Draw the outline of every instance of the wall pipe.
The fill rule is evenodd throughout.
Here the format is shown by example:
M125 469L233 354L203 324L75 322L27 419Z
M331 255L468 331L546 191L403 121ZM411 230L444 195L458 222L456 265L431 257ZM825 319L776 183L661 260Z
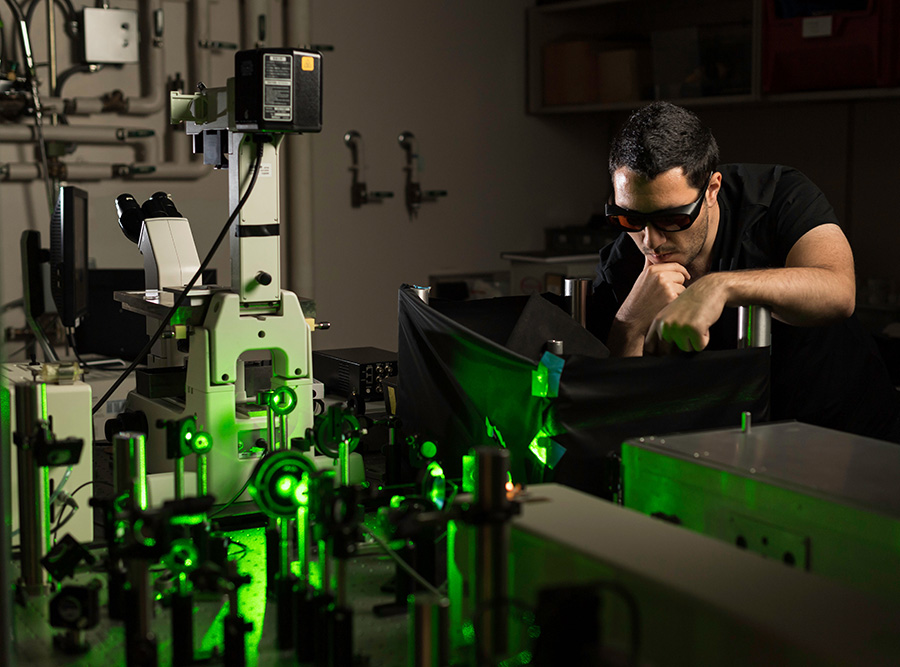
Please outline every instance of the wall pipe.
M57 125L42 127L45 141L82 144L105 145L126 145L134 148L140 161L152 163L158 161L158 149L157 142L153 136L141 136L154 131L143 128L111 127L107 126L84 126ZM0 143L35 143L38 139L35 126L20 124L2 124L0 128Z
M193 91L200 82L211 85L207 79L210 75L210 59L209 50L203 45L208 45L210 41L209 26L209 0L190 0L188 9L189 17L189 22L193 29L188 29L188 43L187 54L188 58L187 77L187 85L189 90Z
M64 176L60 179L71 182L80 182L110 180L135 180L170 181L197 180L207 175L212 170L201 163L182 165L167 163L156 165L131 165L120 163L102 163L70 162L61 164L60 168ZM0 164L0 182L28 182L42 179L42 172L40 162L24 162Z
M289 289L303 296L315 297L314 267L312 181L312 171L313 163L310 136L291 137L286 143L287 178L290 185L287 192L285 217L288 222L286 242L290 257L298 259L292 264L295 268L287 278ZM311 43L311 0L288 0L284 5L284 39L286 45L305 46Z

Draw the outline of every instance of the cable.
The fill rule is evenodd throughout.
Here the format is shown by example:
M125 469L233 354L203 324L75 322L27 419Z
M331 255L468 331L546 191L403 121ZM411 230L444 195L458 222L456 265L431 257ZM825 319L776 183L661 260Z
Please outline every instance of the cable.
M219 514L227 509L236 502L239 497L244 493L249 485L251 479L253 475L251 475L245 482L243 486L235 496L224 505L218 509L214 512L208 514L208 519Z
M74 503L74 497L79 491L87 486L97 483L104 484L111 487L114 485L98 480L93 480L81 484L70 494L65 502L68 504L68 499L72 500L74 504L70 506L72 509L63 520L63 513L62 509L60 510L59 517L57 524L51 531L51 535L55 536L58 531L73 518L79 508L76 502ZM62 485L56 489L59 494ZM71 467L69 471L71 473Z
M154 334L126 369L92 408L92 414L96 413L137 366L140 360L148 354L167 326L172 316L187 298L190 291L199 279L211 261L214 254L227 234L232 224L248 199L254 188L259 174L264 146L263 142L255 138L257 142L257 152L250 184L234 210L228 219L197 271L184 288Z
M85 363L79 354L75 343L74 336L74 327L66 327L65 330L67 341L72 350L74 355L80 366L84 369L87 367Z
M6 312L15 308L19 308L24 306L24 298L19 298L12 301L8 302L0 307L0 312Z
M398 555L390 547L383 538L377 535L374 531L364 524L360 524L360 528L372 537L375 542L411 576L421 585L430 592L440 597L444 597L444 594L439 590L435 588Z
M76 11L71 0L56 0L55 4L60 5L65 11L67 22L74 20L76 15ZM36 8L40 0L32 0L25 12L26 23L30 26Z

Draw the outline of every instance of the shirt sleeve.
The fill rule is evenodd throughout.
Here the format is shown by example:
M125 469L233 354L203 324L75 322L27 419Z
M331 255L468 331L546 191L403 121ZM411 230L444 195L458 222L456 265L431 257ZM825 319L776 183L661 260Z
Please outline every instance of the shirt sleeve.
M777 256L778 263L783 266L790 251L800 238L813 228L823 224L840 224L832 207L821 190L802 173L792 168L784 168L775 188L769 211L770 219L770 230L773 235L773 248Z

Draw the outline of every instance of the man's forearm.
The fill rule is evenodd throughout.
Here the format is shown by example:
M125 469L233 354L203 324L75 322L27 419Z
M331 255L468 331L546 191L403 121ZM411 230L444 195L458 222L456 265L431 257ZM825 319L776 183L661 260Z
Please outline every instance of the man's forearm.
M736 306L756 304L770 307L774 316L787 323L799 326L818 326L847 318L853 313L855 306L855 283L827 268L811 267L789 267L727 272L708 274L689 287L687 291L691 296L703 299L721 300L723 306Z
M607 340L607 346L612 357L629 357L642 356L643 352L644 339L646 335L646 329L640 330L630 326L617 319L613 321Z

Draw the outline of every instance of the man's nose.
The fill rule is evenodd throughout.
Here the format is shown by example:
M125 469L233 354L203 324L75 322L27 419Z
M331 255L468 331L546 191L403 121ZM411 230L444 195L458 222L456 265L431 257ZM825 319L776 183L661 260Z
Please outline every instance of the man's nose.
M656 248L662 245L667 239L666 234L649 223L644 229L642 233L642 240L645 246L650 249Z

